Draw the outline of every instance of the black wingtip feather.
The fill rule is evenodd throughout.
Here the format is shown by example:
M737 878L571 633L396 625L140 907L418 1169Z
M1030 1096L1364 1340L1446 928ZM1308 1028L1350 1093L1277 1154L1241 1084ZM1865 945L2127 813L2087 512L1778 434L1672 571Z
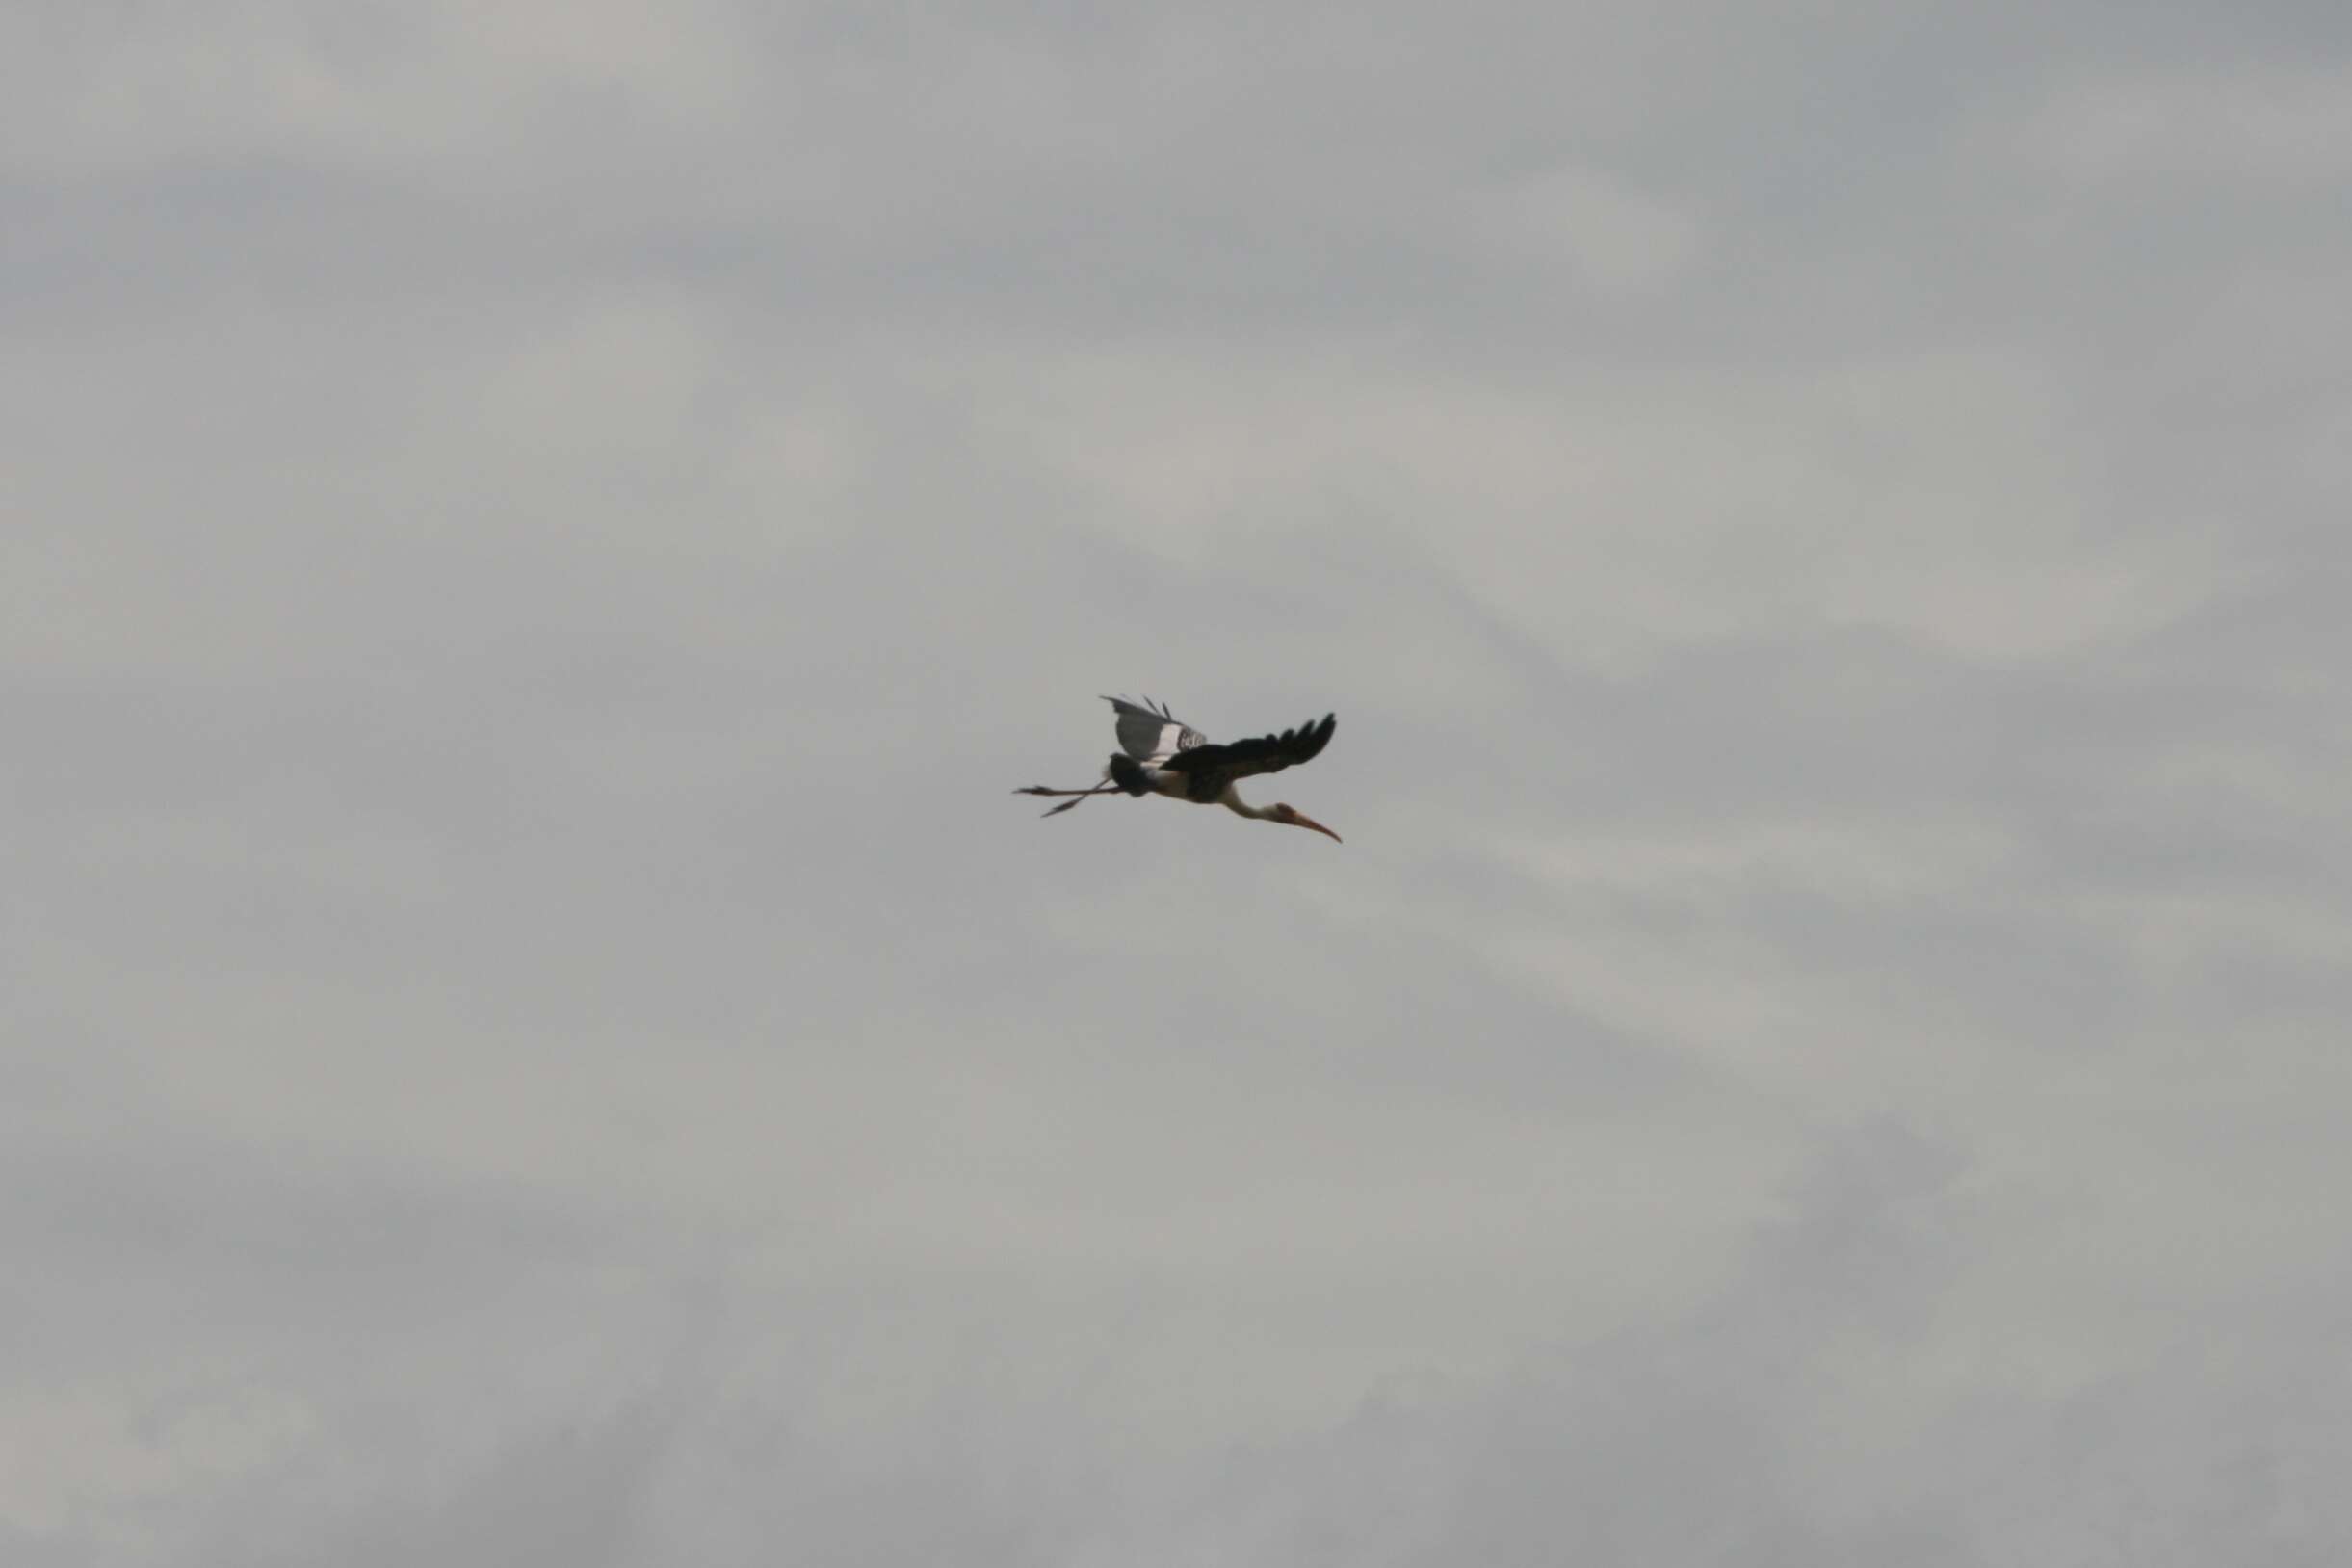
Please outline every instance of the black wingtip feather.
M1326 714L1323 719L1275 734L1221 745L1209 745L1180 753L1163 766L1190 775L1188 793L1192 799L1210 798L1222 782L1281 770L1310 761L1324 749L1336 728L1336 715Z

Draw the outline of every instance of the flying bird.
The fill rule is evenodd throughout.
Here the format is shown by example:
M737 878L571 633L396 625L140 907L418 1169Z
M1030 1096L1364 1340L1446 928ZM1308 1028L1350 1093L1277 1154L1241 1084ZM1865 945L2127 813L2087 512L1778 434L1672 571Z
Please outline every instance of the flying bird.
M1137 797L1151 793L1201 804L1217 804L1246 818L1306 828L1339 840L1339 835L1283 802L1259 808L1242 802L1234 786L1239 779L1280 771L1311 760L1322 751L1335 730L1335 716L1277 734L1218 745L1175 718L1163 704L1141 704L1108 696L1116 713L1116 731L1121 752L1110 757L1104 782L1088 789L1022 788L1013 793L1076 797L1043 814L1048 817L1075 808L1084 798L1115 790Z

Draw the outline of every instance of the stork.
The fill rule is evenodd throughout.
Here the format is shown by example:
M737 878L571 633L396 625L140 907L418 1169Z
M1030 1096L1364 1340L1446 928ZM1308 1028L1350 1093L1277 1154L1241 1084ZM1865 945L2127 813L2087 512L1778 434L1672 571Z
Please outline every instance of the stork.
M1164 704L1138 704L1118 697L1105 697L1114 708L1120 752L1110 757L1104 782L1088 789L1021 788L1013 793L1076 797L1043 814L1048 817L1075 808L1086 797L1115 790L1135 797L1156 794L1194 803L1222 805L1239 816L1311 829L1340 841L1339 835L1283 802L1257 808L1242 801L1234 787L1237 780L1308 762L1320 753L1335 731L1335 716L1277 734L1219 745L1174 718Z

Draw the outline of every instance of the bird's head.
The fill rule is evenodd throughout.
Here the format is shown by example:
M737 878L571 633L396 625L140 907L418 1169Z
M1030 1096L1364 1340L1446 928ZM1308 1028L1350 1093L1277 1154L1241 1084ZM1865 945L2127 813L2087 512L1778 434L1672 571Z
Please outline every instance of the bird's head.
M1336 832L1307 817L1287 803L1275 803L1268 814L1272 820L1283 824L1302 827L1330 836L1337 842L1344 842Z

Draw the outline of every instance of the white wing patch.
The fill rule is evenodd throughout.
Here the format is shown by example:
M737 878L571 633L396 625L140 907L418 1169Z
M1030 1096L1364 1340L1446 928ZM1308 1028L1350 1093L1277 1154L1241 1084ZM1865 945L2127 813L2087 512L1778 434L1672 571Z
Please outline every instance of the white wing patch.
M1155 764L1163 763L1180 751L1194 748L1205 743L1205 736L1179 722L1169 722L1162 726L1149 762Z

